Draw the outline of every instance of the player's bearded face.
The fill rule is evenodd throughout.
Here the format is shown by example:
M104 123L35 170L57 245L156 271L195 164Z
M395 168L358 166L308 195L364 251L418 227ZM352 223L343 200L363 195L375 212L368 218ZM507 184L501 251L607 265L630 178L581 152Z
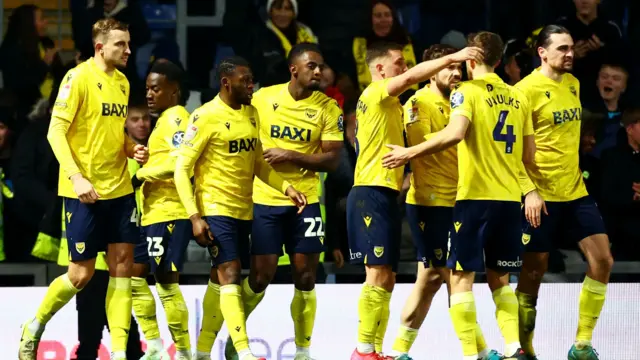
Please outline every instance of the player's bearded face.
M572 38L569 34L552 34L550 38L551 42L547 49L544 49L541 55L543 61L546 61L549 66L554 70L560 73L564 73L572 70L573 66L574 54L573 48L574 44Z
M448 97L451 91L456 84L460 82L462 73L461 64L453 64L448 67L438 72L435 78L436 80L435 84L438 88L444 95Z
M236 103L244 105L250 105L252 97L254 86L253 77L252 73L248 68L244 67L238 67L236 73L232 78L230 84L231 92L231 96Z
M126 67L131 51L129 47L130 39L129 31L113 30L106 37L106 39L102 45L101 53L106 63L121 68Z

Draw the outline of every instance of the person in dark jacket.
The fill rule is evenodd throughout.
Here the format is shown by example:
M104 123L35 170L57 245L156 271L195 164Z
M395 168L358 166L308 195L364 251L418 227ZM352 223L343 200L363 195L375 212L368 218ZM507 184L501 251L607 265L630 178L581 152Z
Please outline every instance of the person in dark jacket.
M639 261L640 257L640 218L640 107L625 110L622 118L623 128L619 130L617 145L604 151L601 160L602 179L601 186L602 201L600 205L602 213L612 244L612 252L617 260Z

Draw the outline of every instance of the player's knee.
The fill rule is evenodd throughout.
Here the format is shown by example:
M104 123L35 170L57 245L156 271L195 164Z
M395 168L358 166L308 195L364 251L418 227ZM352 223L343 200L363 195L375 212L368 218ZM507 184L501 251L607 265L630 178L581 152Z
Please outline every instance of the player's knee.
M148 276L149 272L149 266L148 264L134 263L132 266L132 277L146 278Z
M83 289L89 282L93 276L95 270L93 267L80 264L76 264L72 263L69 267L68 272L68 276L73 286L77 289Z
M435 294L441 287L443 283L444 279L438 273L434 273L436 274L430 275L427 279L425 289L425 293L430 294Z
M316 276L315 272L308 269L303 270L294 274L294 279L295 287L300 290L305 291L312 291L315 286L316 280Z
M381 287L388 291L392 291L395 285L395 276L390 265L366 265L366 283L370 285Z
M610 274L612 270L613 266L614 260L610 252L608 250L608 252L595 256L595 262L594 266L598 272L603 273Z
M178 283L179 281L179 273L177 272L173 272L157 271L154 275L157 282L161 284L171 284ZM217 273L216 275L215 282L213 283L217 283Z
M237 284L237 285L241 284L241 267L239 261L233 261L228 263L223 264L218 267L218 278L221 285L233 284Z
M541 282L544 275L548 269L548 253L526 253L521 270L521 276L528 280L536 282Z
M250 285L253 290L257 293L264 292L269 285L273 279L275 275L275 271L264 270L257 272L253 272L250 278Z

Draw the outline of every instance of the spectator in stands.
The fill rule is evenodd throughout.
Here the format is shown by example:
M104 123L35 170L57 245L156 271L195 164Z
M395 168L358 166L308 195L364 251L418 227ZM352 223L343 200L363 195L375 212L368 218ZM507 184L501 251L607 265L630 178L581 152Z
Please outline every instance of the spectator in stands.
M505 82L510 85L514 85L533 70L533 57L524 41L513 39L506 42L503 59L498 69L498 73Z
M344 96L336 85L336 78L335 73L330 66L326 65L322 72L322 77L320 85L321 90L328 96L336 100L341 108L343 108L344 104L345 97Z
M575 15L558 19L559 24L565 26L570 32L574 41L574 75L584 84L591 84L595 83L598 72L603 63L610 61L618 61L621 54L622 40L622 34L618 25L599 16L598 7L600 0L574 0L576 11ZM589 92L583 90L581 96L592 96Z
M151 131L151 120L146 103L141 101L131 100L128 110L127 119L125 123L125 131L133 141L139 144L146 144Z
M640 257L640 218L640 107L626 109L622 117L623 129L620 129L618 142L616 146L606 150L602 154L602 198L601 203L602 213L612 244L612 251L617 260L632 260L639 261Z
M371 44L380 41L387 41L396 43L403 46L403 53L406 63L409 68L415 66L417 62L413 45L410 37L405 29L400 22L395 9L390 0L373 0L371 4L371 15L368 19L369 23L366 32L361 36L353 38L352 51L354 64L352 74L349 75L361 93L371 82L371 76L365 60L367 47ZM411 96L411 94L406 94L405 97ZM414 90L418 90L417 85Z
M47 99L51 93L55 79L65 76L62 63L52 40L46 37L47 22L41 9L34 5L21 5L11 12L7 29L0 51L0 68L2 72L5 89L13 93L17 99L16 106L18 117L21 121L30 112L33 105L41 98ZM18 133L24 126L20 120L17 129Z

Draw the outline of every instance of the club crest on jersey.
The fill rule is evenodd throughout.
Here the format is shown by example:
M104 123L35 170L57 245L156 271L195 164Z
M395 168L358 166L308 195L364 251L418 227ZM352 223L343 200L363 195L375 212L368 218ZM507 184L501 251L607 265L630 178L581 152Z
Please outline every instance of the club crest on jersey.
M454 109L463 104L464 100L464 95L460 92L456 92L451 95L451 97L450 104L452 109Z
M305 114L309 119L313 119L317 114L317 110L308 108L310 109L308 109L305 110Z
M522 237L522 241L523 245L527 245L529 243L531 239L531 235L529 234L523 233Z
M344 122L343 115L341 114L338 119L338 123L337 123L339 131L344 131Z
M185 134L183 131L178 131L174 133L172 137L172 145L177 148L178 146L179 148L183 141L184 140Z
M384 247L382 246L374 246L373 253L374 251L374 255L378 258L381 258L383 256L384 252Z
M577 96L577 92L575 87L572 85L570 85L569 88L570 92L575 96Z

